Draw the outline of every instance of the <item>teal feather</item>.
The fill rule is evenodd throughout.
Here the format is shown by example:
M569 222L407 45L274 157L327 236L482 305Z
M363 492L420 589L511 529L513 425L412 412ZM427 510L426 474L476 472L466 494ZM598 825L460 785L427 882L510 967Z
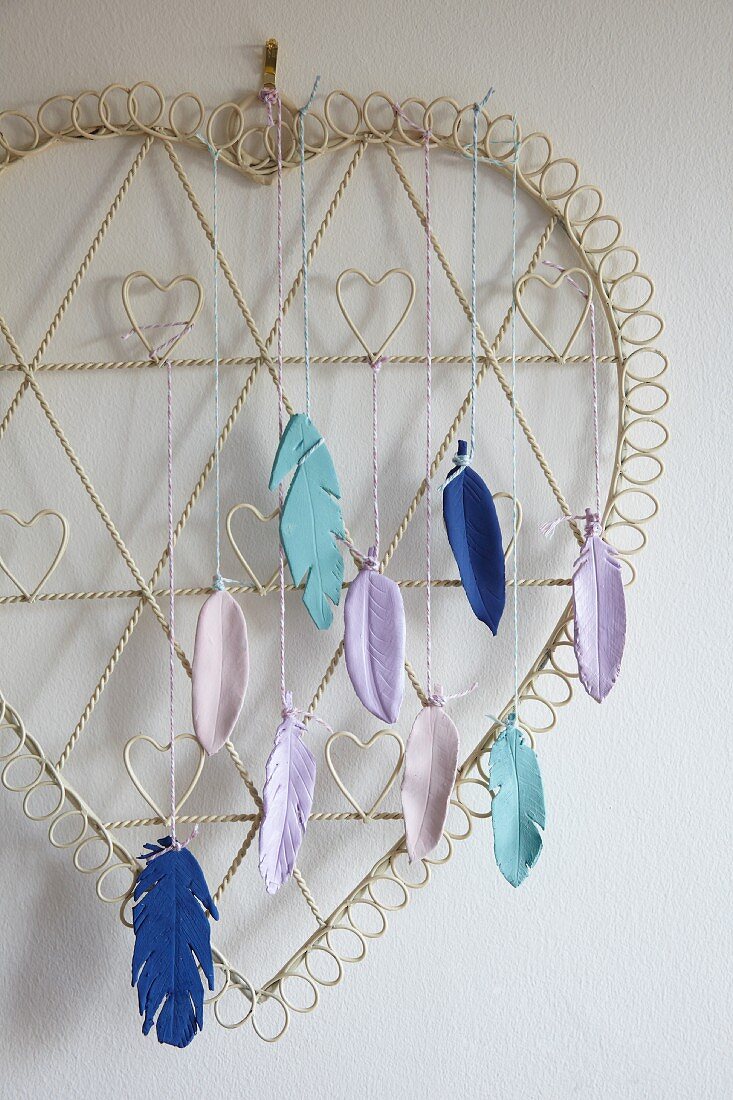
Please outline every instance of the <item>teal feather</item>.
M516 888L522 883L540 856L543 841L540 830L545 828L545 807L543 785L537 757L511 715L504 730L491 748L489 764L491 788L495 793L492 803L492 816L495 860L503 876Z
M334 615L329 602L339 604L344 571L343 559L336 538L346 538L340 502L340 488L332 459L321 434L306 415L299 413L291 416L281 438L270 476L269 489L274 490L294 467L294 472L282 509L280 519L280 539L294 583L299 585L306 576L303 602L318 629L327 629L331 624Z

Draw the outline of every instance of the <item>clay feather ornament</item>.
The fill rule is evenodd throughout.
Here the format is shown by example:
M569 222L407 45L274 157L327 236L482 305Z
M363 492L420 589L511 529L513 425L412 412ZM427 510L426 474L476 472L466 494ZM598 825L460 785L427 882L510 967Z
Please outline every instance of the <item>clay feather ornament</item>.
M298 413L291 416L280 439L269 481L270 490L277 488L290 471L294 471L280 515L280 539L293 580L297 586L306 577L303 602L318 629L328 629L334 616L331 606L339 603L344 570L343 558L336 540L346 538L341 508L339 483L331 457L324 440L307 415Z
M316 765L313 755L302 739L305 728L293 709L291 695L287 695L282 721L277 730L274 745L266 764L266 780L263 792L263 816L259 832L259 870L265 882L267 892L273 894L291 877L305 833L312 805L315 785Z
M347 670L356 695L367 710L382 721L392 726L398 719L404 693L405 615L402 594L396 582L376 570L376 547L371 547L364 565L350 585L344 604L344 651Z
M443 488L443 517L450 545L459 570L462 585L474 614L496 634L505 606L505 563L501 532L495 505L490 492L483 480L469 465L467 443L460 439L454 467Z
M410 862L426 857L436 848L441 838L457 773L459 747L459 735L455 725L442 706L432 701L418 713L405 747L405 767L401 790L401 795L407 850ZM442 690L436 686L435 695L439 698Z
M203 1027L204 991L199 966L212 992L214 988L214 972L208 915L218 921L218 913L199 864L187 848L173 848L170 836L155 843L147 843L142 858L147 862L137 880L134 891L133 925L135 941L132 963L132 984L137 986L139 1010L143 1020L143 1034L147 1035L155 1023L158 1042L185 1048Z
M511 713L502 732L492 746L489 759L490 788L494 794L491 811L495 860L502 874L512 886L519 887L540 856L543 841L540 830L545 828L545 808L543 786L537 757L517 725L515 716Z
M221 589L209 596L201 608L197 622L192 669L192 712L194 732L201 745L210 756L218 752L230 736L240 714L248 685L249 667L248 639L245 617L238 603L228 591Z
M574 565L573 580L574 624L574 646L580 679L585 689L596 701L601 702L609 693L618 676L624 649L626 629L626 607L621 564L616 551L602 537L599 516L588 509L585 514L585 541L580 554Z

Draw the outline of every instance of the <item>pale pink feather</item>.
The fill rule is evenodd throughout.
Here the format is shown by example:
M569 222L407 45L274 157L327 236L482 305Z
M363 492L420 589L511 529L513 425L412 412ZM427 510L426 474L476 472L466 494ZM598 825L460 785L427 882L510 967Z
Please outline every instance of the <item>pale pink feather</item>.
M401 790L402 805L409 861L427 856L437 845L441 838L455 781L458 761L459 737L456 725L441 706L429 705L420 711L413 725L405 750L405 767Z
M220 590L208 597L200 610L196 630L192 671L192 710L194 731L198 740L209 756L217 753L230 736L241 711L247 687L249 671L248 641L245 617L238 603L228 591Z

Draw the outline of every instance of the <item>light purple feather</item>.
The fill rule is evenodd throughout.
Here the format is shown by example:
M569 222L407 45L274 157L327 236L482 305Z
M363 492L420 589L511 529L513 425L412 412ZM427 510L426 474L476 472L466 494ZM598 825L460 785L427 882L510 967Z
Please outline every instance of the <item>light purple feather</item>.
M581 681L585 689L598 703L607 696L616 680L620 667L624 648L626 628L625 598L621 567L616 550L607 544L601 536L599 518L587 510L586 517L585 543L574 565L573 582L574 614L574 647Z
M356 694L364 707L381 720L391 725L397 721L404 693L405 629L405 612L400 588L396 583L368 566L364 566L349 587L344 606L344 647L347 670Z
M220 590L210 595L201 607L197 623L192 668L192 716L195 735L209 756L217 753L230 736L241 711L248 683L249 667L248 643L245 617L238 603L228 591Z
M288 714L278 727L273 748L266 763L266 780L263 792L263 817L259 832L259 868L269 894L274 893L291 877L304 835L313 801L316 771L315 759L302 738L304 727L293 714Z
M441 706L429 705L420 711L413 725L405 750L405 768L401 790L401 796L408 854L410 862L428 855L437 845L441 838L455 781L458 761L459 737L456 726Z

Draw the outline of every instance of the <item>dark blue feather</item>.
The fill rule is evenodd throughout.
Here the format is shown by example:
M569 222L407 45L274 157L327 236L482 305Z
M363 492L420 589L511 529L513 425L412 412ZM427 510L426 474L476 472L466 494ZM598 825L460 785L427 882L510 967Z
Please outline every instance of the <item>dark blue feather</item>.
M459 570L461 581L474 614L496 634L505 605L505 565L501 531L495 506L490 491L482 479L470 466L455 466L443 491L443 515L449 541ZM458 455L467 454L467 444L461 440L458 446Z
M188 849L172 849L170 837L165 837L156 844L146 844L146 865L139 875L134 891L133 925L135 942L132 964L132 984L137 985L139 1010L143 1018L143 1034L148 1034L155 1022L158 1042L185 1048L203 1026L204 992L199 967L207 979L210 991L214 988L213 962L210 941L210 925L205 911L218 920L218 913L199 865Z

